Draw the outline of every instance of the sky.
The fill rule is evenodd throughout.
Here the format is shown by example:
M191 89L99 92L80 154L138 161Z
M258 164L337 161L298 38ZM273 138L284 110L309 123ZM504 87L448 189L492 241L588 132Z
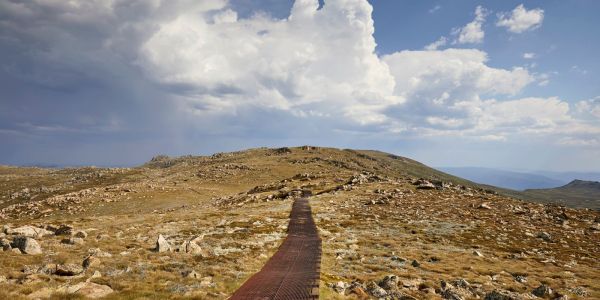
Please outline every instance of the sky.
M129 166L143 163L155 155L207 154L257 147L312 145L361 149L375 149L406 156L433 166L477 166L512 170L600 171L600 35L599 2L594 0L503 1L265 0L125 0L0 0L0 164Z

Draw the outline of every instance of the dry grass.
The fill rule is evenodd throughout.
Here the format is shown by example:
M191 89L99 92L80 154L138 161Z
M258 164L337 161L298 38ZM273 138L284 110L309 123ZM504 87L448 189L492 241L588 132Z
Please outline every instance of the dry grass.
M44 250L44 255L34 256L0 252L0 275L7 277L9 283L0 283L0 299L18 299L40 289L72 285L90 278L96 270L103 275L90 281L110 286L115 292L106 299L224 299L260 268L275 251L284 236L292 200L266 201L267 196L277 194L279 190L245 194L254 187L267 184L285 187L284 191L305 188L320 196L311 197L311 205L323 239L321 296L325 299L353 299L338 294L328 287L329 283L377 280L388 274L395 274L403 280L419 280L421 289L406 289L406 293L422 299L440 297L424 291L426 287L438 288L440 280L463 278L488 290L498 287L524 293L529 292L542 282L577 299L567 288L584 287L592 297L600 298L599 234L587 229L599 213L583 210L569 210L569 230L545 216L550 207L526 203L474 190L472 195L453 190L435 191L417 191L411 183L415 176L452 180L467 185L471 183L434 172L415 162L377 152L294 148L288 153L264 148L210 157L187 157L138 168L118 170L84 168L63 170L0 167L0 208L7 208L16 203L36 203L55 196L91 188L95 189L93 193L80 197L77 203L66 203L72 208L71 213L63 206L44 205L50 212L29 215L10 208L0 225L8 224L12 227L28 224L47 225L68 224L89 234L83 245L65 245L60 242L63 237L51 236L38 239ZM101 263L75 278L46 275L31 279L23 270L24 266L39 267L49 263L80 263L94 247L113 255L109 258L100 258ZM152 251L157 235L162 233L176 248L185 240L204 234L202 247L221 253L204 257L175 253L157 253ZM382 178L374 182L354 185L350 191L335 191L353 175L367 170ZM10 199L10 195L25 188L42 187L50 188L52 192L34 193L34 199ZM401 191L384 204L365 205L383 196L376 190ZM201 286L202 279L185 278L182 273L193 270L212 279L210 286ZM539 238L525 235L526 230L534 234L547 230L555 241L543 244ZM58 292L51 296L55 299L77 299L78 295L66 295ZM527 283L515 283L515 275L526 275ZM492 210L476 209L483 202L491 203ZM515 214L516 205L526 210L527 214ZM522 252L528 253L525 258L508 258ZM484 257L473 256L473 249L482 252ZM421 264L418 268L410 265L415 259ZM310 178L294 175L310 172ZM555 262L542 263L551 257Z

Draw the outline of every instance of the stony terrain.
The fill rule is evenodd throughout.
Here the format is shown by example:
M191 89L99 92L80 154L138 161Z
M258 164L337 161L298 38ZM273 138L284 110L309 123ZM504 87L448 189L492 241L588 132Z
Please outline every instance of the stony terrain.
M55 299L89 297L112 299L225 299L250 276L261 268L284 238L292 200L307 191L313 192L310 201L323 243L321 274L321 295L323 299L600 299L600 215L598 211L524 202L500 195L493 191L431 169L412 160L379 152L306 147L299 148L259 149L201 157L193 156L174 158L159 156L141 167L115 169L93 168L54 169L0 167L0 254L0 299Z

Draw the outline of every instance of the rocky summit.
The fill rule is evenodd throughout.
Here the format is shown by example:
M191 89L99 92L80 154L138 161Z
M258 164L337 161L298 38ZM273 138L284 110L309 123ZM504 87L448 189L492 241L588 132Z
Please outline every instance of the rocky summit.
M321 299L600 299L600 212L596 210L523 201L504 194L503 190L477 184L437 171L411 159L376 151L345 150L305 146L273 149L263 148L206 156L156 157L144 165L133 168L42 168L0 167L0 299L67 299L90 298L121 299L227 299L249 278L263 267L286 237L293 200L307 196L322 244L319 290Z

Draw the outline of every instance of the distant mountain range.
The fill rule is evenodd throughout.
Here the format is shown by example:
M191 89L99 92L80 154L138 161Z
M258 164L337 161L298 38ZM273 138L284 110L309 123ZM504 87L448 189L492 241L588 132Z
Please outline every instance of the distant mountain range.
M600 172L567 172L535 171L523 172L509 171L489 168L471 167L442 167L437 169L450 174L475 182L519 191L523 191L529 189L544 189L560 187L574 180L600 181Z
M522 191L528 189L538 189L558 187L569 182L537 174L508 171L487 168L471 167L456 167L454 168L438 168L439 170L474 182L510 189Z

